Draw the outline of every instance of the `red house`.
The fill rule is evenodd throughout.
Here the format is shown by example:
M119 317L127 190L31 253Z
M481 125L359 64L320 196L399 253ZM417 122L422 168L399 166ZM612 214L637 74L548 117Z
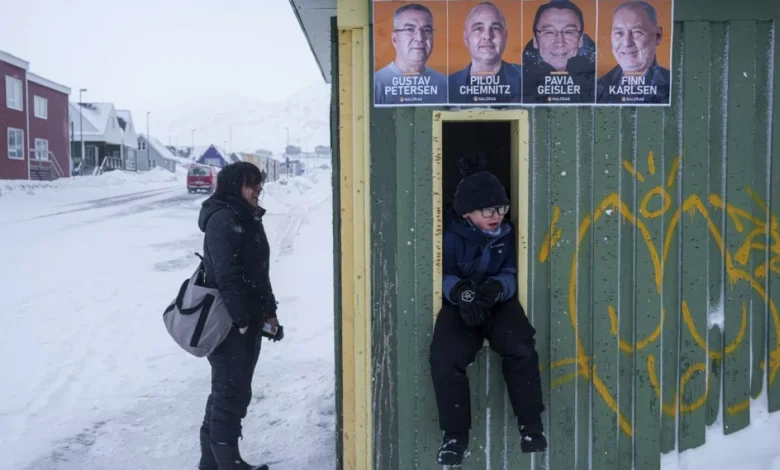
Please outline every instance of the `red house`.
M28 62L0 50L0 78L4 85L0 89L0 179L41 179L50 180L71 175L69 148L68 118L70 89L30 72Z

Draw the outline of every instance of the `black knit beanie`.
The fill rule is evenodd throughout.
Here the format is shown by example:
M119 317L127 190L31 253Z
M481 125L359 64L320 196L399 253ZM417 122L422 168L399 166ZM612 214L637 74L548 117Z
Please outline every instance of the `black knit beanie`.
M453 206L457 214L461 216L479 209L510 204L504 187L496 176L484 169L487 163L484 154L479 153L466 155L458 161L458 167L463 177L458 185L454 198Z

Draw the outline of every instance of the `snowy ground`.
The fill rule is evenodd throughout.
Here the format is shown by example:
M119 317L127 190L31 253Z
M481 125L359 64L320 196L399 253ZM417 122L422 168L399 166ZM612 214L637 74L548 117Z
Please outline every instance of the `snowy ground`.
M46 184L0 181L0 310L5 321L0 341L0 367L3 377L0 393L0 467L17 470L195 469L199 455L197 433L209 388L210 372L207 361L187 355L167 336L161 314L198 262L193 252L202 252L202 234L197 227L197 215L204 195L188 195L183 171L174 174L159 170L145 175L111 174ZM335 443L332 289L331 186L329 170L317 170L308 176L292 178L287 185L268 184L262 204L269 210L264 220L272 247L272 277L286 336L281 343L264 342L254 381L254 395L245 424L242 449L248 461L271 462L273 470L334 467Z
M662 462L662 470L780 470L780 448L777 443L780 435L780 411L769 414L767 404L767 397L765 393L751 401L750 424L747 428L727 436L722 435L723 426L722 417L707 430L706 443L702 446L678 454L674 452L664 456Z
M0 453L2 470L94 470L195 469L198 456L197 433L209 387L208 362L188 356L168 338L160 315L197 263L193 253L202 249L202 235L195 224L203 195L189 195L185 189L185 174L157 170L142 175L119 173L47 183L0 181L0 312L4 321L0 344ZM265 220L272 248L272 276L287 337L280 343L264 343L254 382L254 397L245 425L242 448L249 461L270 462L273 470L334 469L334 428L331 201L330 172L318 169L312 175L290 179L287 185L268 184L262 203L268 210ZM705 446L663 456L663 470L780 470L780 413L767 414L764 395L751 403L751 427L724 438L720 421L708 432Z

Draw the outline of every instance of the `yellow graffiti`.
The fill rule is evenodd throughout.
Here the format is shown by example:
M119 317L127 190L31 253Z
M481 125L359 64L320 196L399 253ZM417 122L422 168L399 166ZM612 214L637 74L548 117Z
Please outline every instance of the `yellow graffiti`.
M627 161L623 161L623 165L628 172L637 178L640 182L644 182L644 177L641 173L637 172L631 163Z
M618 337L619 348L625 352L630 353L634 352L634 348L619 337L618 330L618 320L617 313L614 307L610 305L608 308L608 312L611 324L611 334ZM644 349L651 343L655 341L659 337L661 333L665 315L665 309L662 309L661 314L661 319L656 329L645 339L637 343L636 348L637 351Z
M560 217L560 210L557 206L553 208L551 227L543 242L539 255L539 260L542 264L548 259L551 249L560 239L562 235L562 230L555 228Z
M694 324L687 302L683 299L682 304L682 309L683 319L697 345L706 351L711 359L721 359L724 355L718 351L709 350L706 343L697 330ZM741 326L736 338L725 349L726 356L733 353L740 345L744 337L747 326L747 306L743 301L742 308Z
M725 201L718 195L712 193L706 199L713 209L725 211L737 233L744 234L748 223L750 228L737 248L731 253L704 200L697 194L689 195L671 215L660 253L645 221L668 215L672 209L672 198L662 184L650 189L641 200L638 214L633 214L628 205L621 200L618 193L609 194L600 201L591 216L584 216L578 227L576 245L571 262L569 280L569 317L575 331L576 357L557 360L550 365L551 370L574 364L576 368L574 372L564 374L552 381L552 387L557 388L581 376L591 382L601 398L617 416L621 430L631 436L633 432L632 426L619 407L617 401L598 374L591 356L587 355L579 334L576 297L579 249L591 228L603 215L617 211L623 221L636 227L647 249L652 264L656 293L661 294L665 267L683 212L692 218L701 217L707 222L708 231L717 246L724 263L730 289L740 282L746 282L769 307L773 327L777 333L769 354L768 383L773 384L780 369L780 315L774 301L768 295L759 279L766 278L770 272L780 275L780 223L774 214L769 214L766 203L749 187L745 191L766 216L763 220L750 212ZM687 300L680 300L682 322L689 331L696 345L704 350L710 360L720 360L736 352L743 343L747 332L748 318L747 303L742 303L740 328L735 338L721 351L712 350L696 327ZM671 404L661 402L662 413L674 417L679 413L690 413L706 405L711 380L706 380L703 394L688 404L682 401L688 382L697 374L707 374L707 364L700 362L689 365L682 373ZM618 311L610 304L606 312L610 321L610 334L617 339L619 350L629 354L645 349L660 337L666 316L666 310L661 308L661 318L657 327L647 337L632 345L619 336ZM543 263L550 259L553 248L563 236L563 230L558 227L562 209L554 205L551 224L539 251L539 261ZM655 394L661 399L661 388L656 371L655 358L651 353L646 362L648 376ZM742 268L749 266L750 254L756 251L771 255L768 261L756 267L753 274ZM675 156L666 180L666 188L673 188L682 159ZM736 414L749 410L749 399L726 407L727 414ZM623 161L624 169L642 183L645 176L628 161ZM649 152L647 162L649 175L656 175L656 163L653 152ZM760 360L760 366L763 371L767 364Z

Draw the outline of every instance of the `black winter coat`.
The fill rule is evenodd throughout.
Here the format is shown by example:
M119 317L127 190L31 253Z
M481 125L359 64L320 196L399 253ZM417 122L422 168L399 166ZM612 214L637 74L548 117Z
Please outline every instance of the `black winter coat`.
M204 250L205 283L218 289L235 324L239 329L254 324L261 324L266 319L276 317L276 303L269 276L270 254L269 245L262 221L265 209L254 207L242 199L236 197L224 200L211 197L202 204L198 223L200 230L205 233Z

